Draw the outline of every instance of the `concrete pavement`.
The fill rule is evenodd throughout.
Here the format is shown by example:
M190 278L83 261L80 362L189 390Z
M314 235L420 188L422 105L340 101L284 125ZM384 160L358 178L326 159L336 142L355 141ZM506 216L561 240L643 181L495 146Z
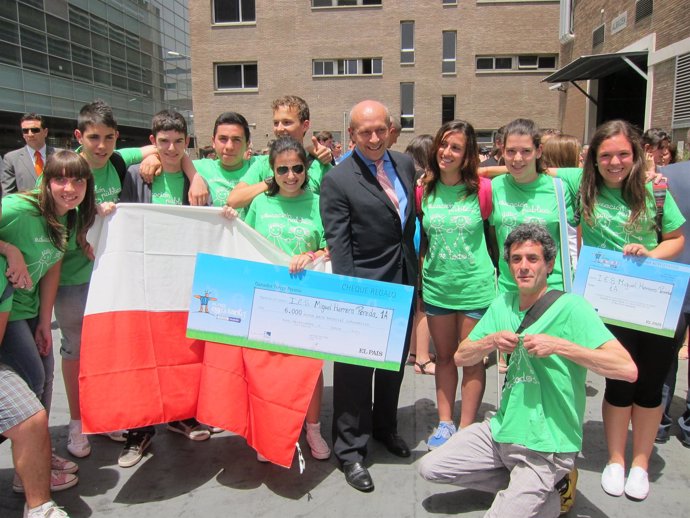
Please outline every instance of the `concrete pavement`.
M399 430L414 450L411 459L400 459L391 455L378 443L373 442L367 462L377 489L365 495L347 486L334 458L320 462L312 459L303 435L300 441L306 461L306 471L300 475L296 460L290 470L256 461L255 453L242 438L226 432L213 436L209 441L195 443L160 426L147 457L134 468L122 469L116 463L122 445L102 436L92 437L92 455L78 460L80 481L76 487L53 495L54 499L74 517L110 517L143 518L189 516L277 517L281 518L309 516L348 517L419 517L460 515L470 517L483 516L494 495L428 483L416 474L416 462L426 453L425 441L436 422L433 376L416 375L411 367L407 367L400 399ZM577 462L580 474L576 503L569 517L681 517L690 514L690 453L674 435L667 444L655 446L650 469L651 493L645 502L609 497L600 489L599 476L607 458L600 408L603 391L603 379L591 373L588 380L584 448ZM11 485L13 473L9 443L0 444L0 518L13 518L22 516L23 496L12 493ZM71 458L66 449L66 437L69 418L61 373L56 372L53 406L50 422L53 444L58 454ZM326 363L323 423L324 435L330 444L332 365ZM673 406L676 417L684 410L687 381L687 361L682 361ZM495 409L496 397L495 366L488 370L487 390L480 413ZM55 330L55 343L59 344L59 332Z

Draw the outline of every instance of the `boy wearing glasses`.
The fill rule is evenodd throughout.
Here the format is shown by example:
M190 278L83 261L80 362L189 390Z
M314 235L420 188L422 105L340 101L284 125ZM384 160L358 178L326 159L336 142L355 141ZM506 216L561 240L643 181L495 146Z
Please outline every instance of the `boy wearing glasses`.
M19 192L33 189L36 185L38 177L42 174L43 168L49 156L55 152L55 148L46 145L46 139L48 131L41 116L35 113L28 113L23 115L20 121L22 136L26 143L24 147L7 153L4 158L0 178L3 196L15 192Z
M287 95L274 100L272 104L273 116L273 131L276 138L289 137L302 144L310 125L310 112L306 101L297 96ZM247 172L231 192L227 199L227 205L236 209L247 207L256 196L269 190L273 180L273 173L269 164L267 155L257 156ZM331 149L318 142L315 135L312 139L312 146L307 149L309 153L308 162L308 174L309 180L307 188L316 194L319 194L322 177L331 169L332 154Z

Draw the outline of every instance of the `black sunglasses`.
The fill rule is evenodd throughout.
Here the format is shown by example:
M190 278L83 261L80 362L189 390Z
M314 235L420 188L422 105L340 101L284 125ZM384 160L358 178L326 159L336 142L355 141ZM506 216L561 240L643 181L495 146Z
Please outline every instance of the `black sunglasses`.
M295 174L299 174L303 173L305 169L303 164L297 164L291 167L287 166L278 166L276 169L276 174L281 175L281 176L287 174L291 170Z
M43 128L30 127L32 128L22 128L22 132L23 134L27 134L30 133L35 134L39 133L42 129Z

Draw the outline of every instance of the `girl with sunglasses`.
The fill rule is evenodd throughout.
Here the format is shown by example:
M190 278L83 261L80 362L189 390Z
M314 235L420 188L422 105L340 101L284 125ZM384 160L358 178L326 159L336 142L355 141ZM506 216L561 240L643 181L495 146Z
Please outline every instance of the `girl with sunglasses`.
M307 154L301 143L289 137L282 137L273 142L269 154L269 163L274 175L266 192L253 199L245 218L245 222L283 251L292 256L289 266L290 273L299 273L309 264L325 254L326 241L319 211L319 197L310 190L305 190L307 183ZM320 374L306 417L306 436L313 458L323 460L330 456L330 449L321 435L319 418L323 388L323 375ZM227 206L223 209L226 217L236 217L237 212Z

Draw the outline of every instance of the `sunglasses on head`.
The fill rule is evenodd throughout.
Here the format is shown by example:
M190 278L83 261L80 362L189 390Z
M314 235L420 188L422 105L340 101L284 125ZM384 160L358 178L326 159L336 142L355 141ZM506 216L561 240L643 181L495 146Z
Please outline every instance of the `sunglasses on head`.
M299 174L303 173L305 169L303 164L297 164L293 166L278 166L276 169L276 174L280 175L284 175L291 171L295 174Z
M43 128L30 127L32 128L22 128L22 132L23 134L27 134L30 133L35 134L39 133L42 129Z

